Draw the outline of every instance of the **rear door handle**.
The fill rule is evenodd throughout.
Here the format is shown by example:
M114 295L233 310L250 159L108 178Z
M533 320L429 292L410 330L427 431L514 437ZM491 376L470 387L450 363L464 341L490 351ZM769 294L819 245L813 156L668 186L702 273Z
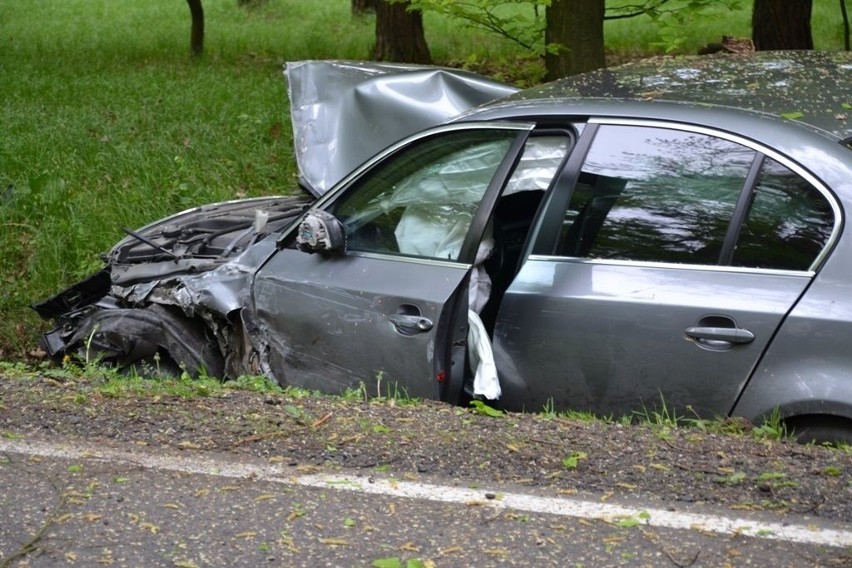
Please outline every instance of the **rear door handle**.
M746 329L731 327L709 327L696 326L686 328L685 333L687 337L700 341L713 342L726 342L732 344L746 344L752 342L755 337L753 333Z

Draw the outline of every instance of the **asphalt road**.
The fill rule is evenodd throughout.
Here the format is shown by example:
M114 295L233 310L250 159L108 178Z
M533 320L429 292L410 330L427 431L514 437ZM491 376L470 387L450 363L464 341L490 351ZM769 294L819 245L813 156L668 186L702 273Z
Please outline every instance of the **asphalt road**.
M852 526L804 517L761 516L745 512L739 519L707 507L658 510L653 503L625 503L607 495L569 495L530 491L528 487L456 486L451 481L395 479L291 467L275 461L187 450L179 451L140 446L90 447L74 442L0 439L0 566L166 566L187 568L209 566L434 566L438 567L497 566L852 566Z

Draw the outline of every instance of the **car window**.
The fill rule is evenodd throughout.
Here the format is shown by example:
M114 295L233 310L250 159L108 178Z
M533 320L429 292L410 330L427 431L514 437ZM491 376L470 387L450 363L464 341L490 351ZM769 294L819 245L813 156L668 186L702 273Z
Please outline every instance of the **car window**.
M747 218L741 229L731 264L736 266L793 270L808 270L828 241L834 224L834 213L828 201L813 185L777 161L767 158L764 162L753 195Z
M730 141L700 133L669 129L634 126L604 125L599 129L583 164L578 182L572 194L557 249L561 255L594 258L675 263L716 264L731 219L750 167L756 155L755 151Z
M520 159L508 181L502 195L506 196L524 191L543 191L547 189L568 152L570 137L566 134L550 134L552 135L534 136L530 137L527 141Z
M367 174L336 206L333 212L343 223L346 231L348 250L406 255L445 260L458 260L461 246L480 201L518 131L496 129L492 130L464 130L432 137L402 151Z

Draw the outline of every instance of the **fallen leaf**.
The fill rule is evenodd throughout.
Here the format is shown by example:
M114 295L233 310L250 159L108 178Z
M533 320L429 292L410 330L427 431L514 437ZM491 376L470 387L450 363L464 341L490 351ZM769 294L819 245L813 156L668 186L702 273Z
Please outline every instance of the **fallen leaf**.
M148 522L144 522L140 524L140 528L141 528L150 532L153 534L157 534L159 532L160 528L156 525L152 523Z

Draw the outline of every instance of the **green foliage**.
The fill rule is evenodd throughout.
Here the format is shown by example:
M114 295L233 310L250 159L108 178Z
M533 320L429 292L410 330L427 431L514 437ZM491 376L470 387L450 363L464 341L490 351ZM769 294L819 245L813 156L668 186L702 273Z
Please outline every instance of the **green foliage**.
M470 401L471 407L478 413L487 416L495 418L501 418L505 416L503 412L490 406L483 401L474 399Z
M641 3L611 3L607 8L607 20L646 16L659 31L659 40L652 42L650 46L662 48L667 54L682 50L685 44L693 34L692 29L702 27L707 18L723 9L732 12L743 9L742 0L693 0L670 2L666 0L646 0Z
M668 405L661 393L660 396L660 403L649 409L644 403L642 409L634 413L641 421L660 428L668 430L677 428L683 420L678 416L675 408Z
M422 560L416 559L411 559L404 561L397 557L390 557L386 558L378 559L371 563L371 566L375 568L423 568L427 565Z
M402 405L413 406L419 403L420 399L410 397L405 389L399 386L398 382L386 379L383 371L377 371L375 378L376 384L375 395L372 399L365 384L362 382L359 390L362 400L367 401L371 400L379 402L386 402L395 405ZM348 398L355 396L351 389L344 392L342 396Z
M542 409L541 414L546 420L555 419L558 415L555 409L555 405L553 397L549 397L544 405Z
M630 517L626 517L619 519L615 522L615 525L620 528L632 528L643 524L647 524L651 518L649 513L646 511L641 511L638 515Z
M778 441L789 439L791 435L786 424L782 418L779 409L775 408L769 415L765 417L761 425L755 427L752 431L753 436L757 438Z
M578 466L580 461L586 459L588 456L586 452L574 451L570 455L563 459L561 463L565 468L570 469L576 469Z
M462 22L466 25L486 31L513 42L536 55L543 55L547 52L555 52L559 46L554 44L546 45L544 39L545 24L544 8L550 5L550 0L469 0L465 1L447 0L409 0L411 8L427 12L433 12Z
M712 482L725 485L738 485L742 483L747 479L745 473L733 471L728 475L712 477Z
M546 19L545 13L552 0L407 0L411 8L427 13L433 13L461 22L466 26L485 31L505 40L512 42L528 52L538 56L559 51L559 44L545 42ZM734 12L743 10L743 2L739 0L645 0L640 2L630 1L611 1L607 3L604 21L609 21L642 18L645 22L649 21L658 33L657 39L649 43L649 47L658 47L669 53L680 50L694 33L693 31L700 19L702 28L707 18L717 14L721 10Z
M264 376L255 376L243 375L234 380L226 381L222 387L231 389L267 393L283 393L284 391L279 385L268 378Z
M97 390L101 395L114 398L141 396L149 397L166 396L188 399L221 395L221 383L215 379L201 377L192 379L188 374L184 373L179 377L147 378L136 375L130 376L123 375L111 369L101 369L102 378Z

